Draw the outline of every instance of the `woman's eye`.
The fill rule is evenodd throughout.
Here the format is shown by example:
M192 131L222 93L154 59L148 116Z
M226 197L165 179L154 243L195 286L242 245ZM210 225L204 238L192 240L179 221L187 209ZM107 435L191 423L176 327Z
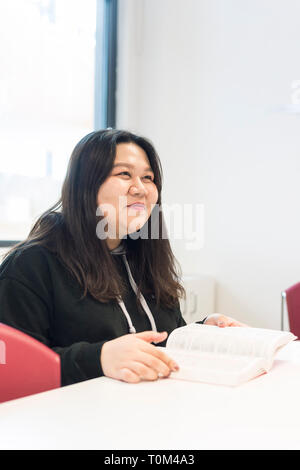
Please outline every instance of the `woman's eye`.
M131 174L127 171L122 171L124 172L120 172L118 175L118 176L122 175L122 176L124 175L130 177L131 177ZM143 177L143 178L148 180L154 182L154 178L150 175L147 175Z

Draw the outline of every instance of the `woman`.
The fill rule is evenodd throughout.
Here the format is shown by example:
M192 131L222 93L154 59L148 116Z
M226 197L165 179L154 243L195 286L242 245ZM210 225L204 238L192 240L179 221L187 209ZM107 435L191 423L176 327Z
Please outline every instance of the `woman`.
M31 335L57 352L61 358L62 386L103 375L128 382L138 382L142 380L154 380L161 376L167 376L179 366L151 342L163 346L168 335L175 328L186 325L180 311L178 299L184 292L181 285L168 239L162 235L164 228L160 209L162 182L160 161L151 143L145 139L128 132L116 130L105 130L90 133L77 144L71 157L60 200L37 220L27 239L12 249L5 258L0 269L0 321ZM236 326L241 324L228 317L216 314L206 318L205 323L223 326Z

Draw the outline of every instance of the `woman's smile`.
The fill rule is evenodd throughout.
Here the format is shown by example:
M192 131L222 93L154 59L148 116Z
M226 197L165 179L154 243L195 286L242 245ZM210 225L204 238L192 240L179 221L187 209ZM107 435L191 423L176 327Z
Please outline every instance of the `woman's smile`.
M144 203L136 202L134 203L133 203L127 206L129 210L130 209L133 209L135 211L142 211L146 210L146 207Z

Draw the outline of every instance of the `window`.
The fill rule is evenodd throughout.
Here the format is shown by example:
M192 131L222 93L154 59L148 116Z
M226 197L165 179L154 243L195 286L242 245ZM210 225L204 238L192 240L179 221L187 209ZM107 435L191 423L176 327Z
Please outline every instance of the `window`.
M117 0L1 0L0 5L0 177L0 246L6 246L26 237L35 219L58 200L70 153L79 139L92 130L110 126L114 128L115 104L115 72Z

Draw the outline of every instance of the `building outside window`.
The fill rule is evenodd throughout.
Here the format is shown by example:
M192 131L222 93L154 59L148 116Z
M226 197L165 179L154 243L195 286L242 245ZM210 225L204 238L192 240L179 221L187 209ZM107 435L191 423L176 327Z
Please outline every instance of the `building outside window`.
M115 104L107 101L108 89L108 63L115 51L109 42L115 33L115 23L110 23L112 8L117 2L109 0L1 0L0 5L0 226L0 246L8 245L13 241L24 239L38 216L57 201L71 152L80 138L97 128L112 126L114 122L108 122L108 105Z

